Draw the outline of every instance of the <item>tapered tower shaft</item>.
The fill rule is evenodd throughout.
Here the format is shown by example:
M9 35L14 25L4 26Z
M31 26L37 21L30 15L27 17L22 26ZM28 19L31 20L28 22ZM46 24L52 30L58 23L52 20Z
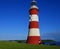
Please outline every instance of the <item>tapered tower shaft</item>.
M33 0L31 4L31 7L29 11L30 15L30 18L29 29L27 41L28 44L41 44L40 33L39 29L39 25L38 12L38 8L36 4L36 2L37 1Z

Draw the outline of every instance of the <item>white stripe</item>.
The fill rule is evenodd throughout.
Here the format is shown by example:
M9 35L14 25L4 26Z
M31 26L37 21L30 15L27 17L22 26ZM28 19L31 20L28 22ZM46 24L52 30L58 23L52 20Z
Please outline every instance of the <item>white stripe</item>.
M38 28L31 28L29 31L29 35L27 36L40 36L40 32Z
M35 5L34 5L30 7L32 8L30 9L34 8L38 8L37 9L39 8Z
M38 16L39 15L30 15L30 21L39 21Z

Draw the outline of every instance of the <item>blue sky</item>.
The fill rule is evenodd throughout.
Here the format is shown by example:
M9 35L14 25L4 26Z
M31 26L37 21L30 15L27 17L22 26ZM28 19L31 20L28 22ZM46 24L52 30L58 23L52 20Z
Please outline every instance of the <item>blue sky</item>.
M15 39L19 40L24 39L22 40L27 39L28 32L29 18L29 14L30 4L32 0L0 0L0 40L17 40ZM41 39L52 39L58 41L60 41L60 0L37 0L37 4L39 8L39 21L40 29Z

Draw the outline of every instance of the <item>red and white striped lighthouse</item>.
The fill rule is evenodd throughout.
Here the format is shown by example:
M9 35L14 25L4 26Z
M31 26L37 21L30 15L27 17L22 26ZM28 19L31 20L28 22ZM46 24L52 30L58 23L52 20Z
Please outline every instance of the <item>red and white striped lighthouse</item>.
M28 44L41 44L40 33L39 29L39 25L38 14L38 8L36 4L36 2L37 1L33 0L31 4L31 7L29 11L30 15L30 18L29 29L27 41Z

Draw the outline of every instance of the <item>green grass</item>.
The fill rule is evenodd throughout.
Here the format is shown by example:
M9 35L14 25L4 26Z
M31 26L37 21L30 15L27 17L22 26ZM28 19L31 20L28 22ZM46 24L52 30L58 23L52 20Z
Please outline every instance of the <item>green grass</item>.
M53 46L41 45L32 45L23 43L11 42L0 41L0 49L60 49L60 46Z

